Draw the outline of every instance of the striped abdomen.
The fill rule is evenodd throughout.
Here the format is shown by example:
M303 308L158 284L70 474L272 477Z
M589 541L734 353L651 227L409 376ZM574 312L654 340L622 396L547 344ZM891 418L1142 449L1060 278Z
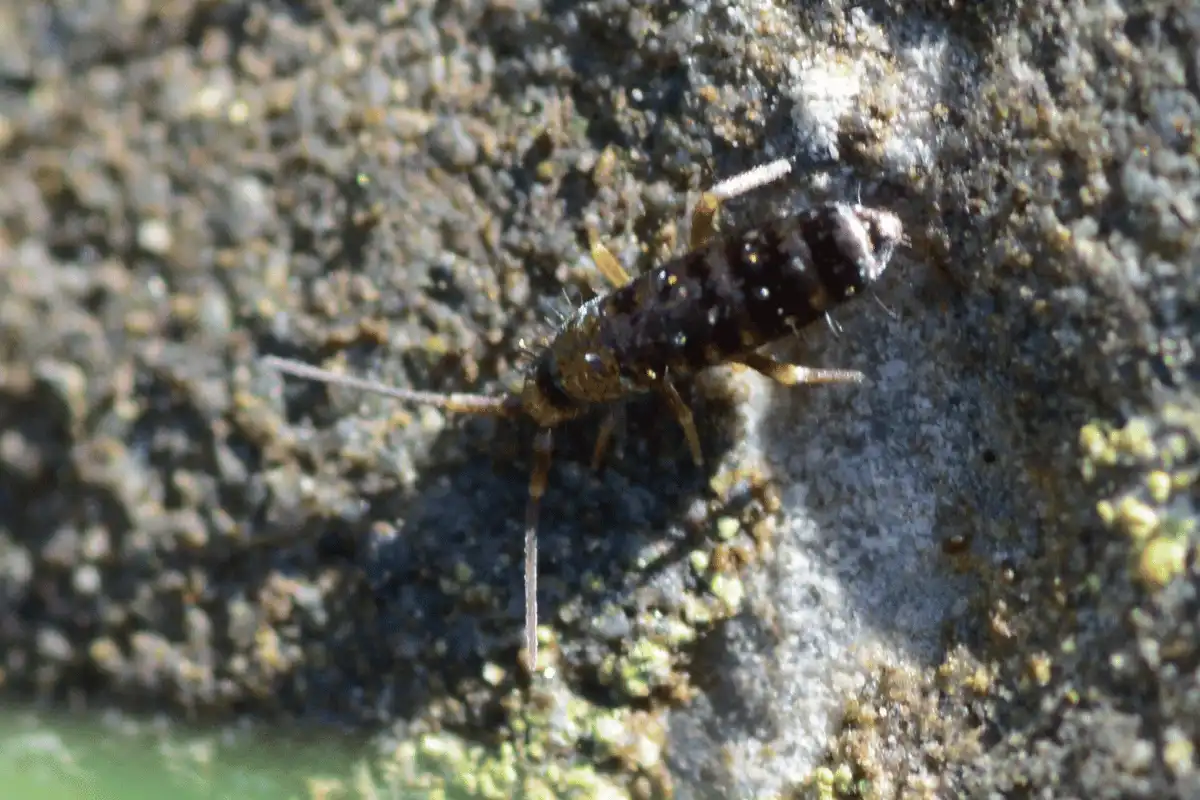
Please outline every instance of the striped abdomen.
M797 331L825 315L827 311L864 291L882 273L902 233L898 218L887 212L843 204L829 204L716 238L708 246L675 259L606 296L600 303L597 342L618 354L622 373L628 380L642 385L648 370L657 375L693 373L726 362Z
M843 302L859 294L881 274L901 236L901 222L889 212L833 202L764 224L714 238L709 245L675 259L578 308L535 362L526 384L525 406L547 426L577 415L591 404L616 400L632 391L646 390L663 377L684 375L727 362L803 328Z

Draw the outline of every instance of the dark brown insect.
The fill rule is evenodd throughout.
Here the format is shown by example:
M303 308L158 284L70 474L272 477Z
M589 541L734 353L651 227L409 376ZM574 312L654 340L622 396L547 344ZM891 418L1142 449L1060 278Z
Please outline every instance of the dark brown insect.
M882 274L896 246L903 241L901 222L892 212L833 202L714 239L714 223L720 202L784 176L791 168L784 159L741 174L704 192L693 211L689 252L633 280L592 232L590 253L599 270L615 289L576 308L530 365L521 391L497 395L423 392L392 387L315 368L296 361L266 356L267 365L293 376L370 391L455 412L531 418L538 425L525 524L525 636L529 671L537 670L536 543L537 519L550 468L553 428L599 405L648 391L659 392L682 427L695 464L703 463L699 439L690 410L671 381L715 365L741 363L782 384L860 382L864 376L858 371L812 368L777 362L757 350L825 316L829 310L860 294ZM616 423L611 411L601 425L593 456L594 466L602 460Z

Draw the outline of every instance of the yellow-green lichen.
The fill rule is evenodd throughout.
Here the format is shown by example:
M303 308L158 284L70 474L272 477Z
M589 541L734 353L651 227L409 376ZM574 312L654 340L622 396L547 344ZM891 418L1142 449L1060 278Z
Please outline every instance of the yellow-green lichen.
M682 616L684 621L695 626L704 626L710 624L716 618L711 607L703 599L691 594L686 594L683 600Z
M726 542L736 536L741 527L737 519L729 516L722 516L717 521L717 528L718 538Z
M1098 500L1095 507L1098 516L1105 526L1127 537L1132 546L1130 557L1133 577L1148 590L1158 590L1186 572L1188 546L1195 533L1194 519L1180 513L1169 504L1194 483L1196 470L1189 459L1195 441L1179 430L1167 430L1155 420L1136 418L1118 430L1099 422L1083 426L1079 436L1084 475L1093 480L1101 476L1114 483L1111 494ZM1195 416L1185 411L1168 409L1163 412L1163 420L1193 432L1197 429ZM1121 485L1126 480L1117 465L1126 468L1149 467L1136 483Z
M1144 540L1156 531L1159 521L1158 516L1153 508L1136 498L1127 495L1118 502L1115 509L1115 522L1120 529L1135 540Z
M515 796L534 798L592 800L607 798L622 800L629 797L629 793L589 764L546 764L529 769L528 752L523 757L510 742L493 749L470 743L448 734L427 734L414 742L404 742L379 761L375 773L380 777L365 776L375 794L384 794L383 789L390 790L394 796L449 797L474 797L498 800ZM619 717L620 712L610 712L612 749L617 750L636 737ZM587 713L580 706L574 713Z
M602 666L602 675L607 683L616 687L629 697L643 698L649 696L654 689L669 682L672 670L672 657L668 649L644 637L636 642L628 653L621 656L609 656Z
M739 577L717 573L710 577L710 588L712 592L726 607L732 613L739 609L744 598L744 586Z
M1191 774L1195 771L1194 757L1195 759L1194 745L1183 731L1173 726L1166 731L1165 742L1162 754L1164 763L1171 772L1177 777L1183 777Z
M694 627L673 616L669 616L662 619L658 626L661 639L670 647L675 648L692 643L696 638L696 631Z
M1155 470L1146 477L1146 485L1151 498L1160 505L1165 503L1169 500L1172 488L1172 482L1169 474L1161 470Z
M1172 537L1160 536L1147 543L1140 555L1138 566L1138 578L1150 588L1160 589L1186 570L1187 542Z
M1141 419L1133 419L1124 427L1115 432L1112 436L1113 445L1119 450L1142 462L1148 462L1156 457L1157 449L1154 441L1152 429L1148 421Z
M1085 476L1090 478L1094 467L1110 465L1116 463L1116 453L1110 445L1108 433L1099 423L1089 423L1082 428L1080 434L1080 446L1084 456Z
M827 766L821 766L816 768L805 783L811 795L819 800L831 800L842 797L851 797L857 795L853 768L848 764L843 762L833 769Z

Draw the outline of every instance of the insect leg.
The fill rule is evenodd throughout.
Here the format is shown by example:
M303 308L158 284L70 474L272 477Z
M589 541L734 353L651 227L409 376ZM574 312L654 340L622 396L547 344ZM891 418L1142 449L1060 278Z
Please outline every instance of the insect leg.
M601 422L594 449L591 465L593 471L599 471L602 465L618 421L618 414L615 409L607 412Z
M715 223L720 204L720 197L709 191L702 193L692 211L689 241L689 246L691 250L699 249L711 239L715 231Z
M525 632L527 655L527 664L531 673L537 672L537 525L541 499L545 492L550 468L553 444L552 428L541 428L533 439L534 463L530 479L529 495L526 511L524 546L525 566Z
M591 256L596 266L606 280L617 289L631 282L631 278L613 254L600 242L599 237L595 230L589 227L588 232Z
M690 449L694 463L698 466L703 465L703 460L699 437L691 411L670 381L664 378L656 387L666 400L671 410L682 427Z
M741 357L737 361L782 384L789 386L800 384L825 383L858 383L863 381L865 377L861 372L854 370L812 368L778 362L760 353L754 352Z
M692 212L690 246L694 251L707 243L715 231L715 221L720 203L731 198L779 179L790 172L792 164L786 159L779 159L751 169L720 182L702 194Z

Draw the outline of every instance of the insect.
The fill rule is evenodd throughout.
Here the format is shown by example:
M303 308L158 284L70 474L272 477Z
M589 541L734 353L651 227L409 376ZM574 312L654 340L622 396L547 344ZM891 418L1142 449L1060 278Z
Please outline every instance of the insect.
M528 367L521 390L498 395L415 391L327 371L295 361L268 355L263 363L291 376L383 394L409 403L435 406L450 412L531 418L537 425L525 518L525 642L529 672L537 671L537 521L551 463L553 429L596 406L648 391L660 394L683 430L694 463L702 464L701 445L691 412L672 381L720 364L742 364L784 385L862 382L861 371L811 368L775 361L758 350L827 315L829 310L860 294L883 273L896 246L904 241L900 220L893 213L860 205L833 202L717 237L714 222L721 202L780 178L791 170L785 158L730 178L703 193L691 213L690 251L634 279L589 229L591 260L614 289L585 303L573 312ZM601 423L593 454L593 466L600 465L618 418L610 410Z

